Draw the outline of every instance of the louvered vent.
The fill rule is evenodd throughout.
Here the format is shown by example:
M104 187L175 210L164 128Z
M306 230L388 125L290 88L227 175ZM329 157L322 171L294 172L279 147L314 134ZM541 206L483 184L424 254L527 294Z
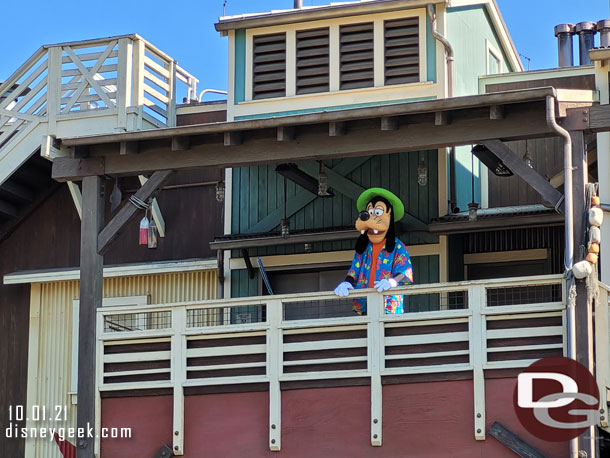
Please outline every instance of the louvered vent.
M261 35L253 37L253 82L252 93L253 99L260 99L286 96L286 36L284 32L278 34Z
M384 38L385 60L385 84L389 85L419 82L419 29L418 18L404 19L385 21Z
M296 94L303 94L329 91L329 28L316 29L296 32Z
M373 23L368 23L340 26L340 89L350 89L366 87L372 87L374 84L374 44Z

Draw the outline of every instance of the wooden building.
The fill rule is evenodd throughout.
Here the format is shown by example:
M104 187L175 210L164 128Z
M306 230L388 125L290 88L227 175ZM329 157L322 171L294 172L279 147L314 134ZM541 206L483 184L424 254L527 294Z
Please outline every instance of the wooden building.
M580 261L586 182L599 180L602 198L607 190L609 144L608 57L601 56L594 67L525 74L494 0L385 0L339 4L222 18L215 26L229 41L229 74L227 103L197 103L197 80L166 54L137 35L45 46L0 86L0 253L4 284L0 288L0 331L7 344L0 351L2 366L0 408L68 405L66 427L131 428L131 439L100 438L76 440L77 458L179 456L363 456L513 456L506 442L496 432L500 423L547 457L567 456L569 444L540 441L518 422L512 403L516 375L539 358L560 355L572 356L595 373L604 407L610 382L608 288L599 282L595 299L588 303L585 284L564 273L564 261ZM413 259L416 284L391 293L404 295L408 314L393 316L382 313L384 294L367 288L340 300L330 292L344 276L353 256L355 200L363 188L385 186L401 196L408 214L397 228ZM61 458L58 445L48 439L1 440L1 456ZM492 155L510 165L515 177L499 179L471 156L472 144L486 145ZM155 250L137 246L139 221L146 205L162 233ZM610 428L606 416L571 446L598 457L590 439ZM558 164L566 143L573 147L573 187L565 189ZM353 296L367 300L369 315L357 316L351 312ZM256 258L264 265L274 294L269 294ZM480 204L473 221L464 210L470 201ZM574 223L566 224L565 207L573 207ZM576 249L567 255L565 227ZM185 104L177 104L179 84L187 94ZM531 168L521 160L531 147ZM22 427L40 426L31 418Z

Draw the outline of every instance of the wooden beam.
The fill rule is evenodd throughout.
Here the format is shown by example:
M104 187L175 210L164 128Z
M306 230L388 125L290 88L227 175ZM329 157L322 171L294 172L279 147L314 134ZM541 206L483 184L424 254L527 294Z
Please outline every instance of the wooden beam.
M499 423L495 421L489 430L489 434L515 453L522 458L546 458L544 455L523 440L517 435L512 432Z
M120 142L120 155L137 154L139 151L139 146L137 142Z
M18 216L18 211L17 207L3 200L0 200L0 214L13 218Z
M67 184L74 203L75 207L80 219L82 220L82 194L80 189L77 184L71 181L68 181Z
M449 112L445 111L439 111L435 113L435 126L445 126L449 124L450 122Z
M78 352L78 388L77 427L85 431L91 429L96 430L96 414L95 410L96 400L96 317L97 309L102 306L103 270L103 256L98 253L98 234L103 224L104 216L104 203L101 177L94 176L83 178L83 216L81 226L80 284ZM78 458L95 458L95 438L84 437L77 439L76 443Z
M171 142L171 150L174 151L185 151L189 149L190 149L190 137L188 136L175 136L177 137L172 137Z
M131 221L136 215L139 209L130 203L126 203L103 229L99 234L97 245L100 253L104 253L108 249L110 244L116 239L123 227ZM147 201L155 195L160 189L164 182L173 172L172 170L156 171L145 184L136 192L135 197L143 201Z
M493 105L491 106L490 107L490 119L495 120L500 120L504 119L504 111L505 113L504 105Z
M250 259L248 249L246 248L242 248L241 250L242 256L244 260L248 274L249 278L252 279L255 277L253 266Z
M419 121L417 128L393 130L379 136L379 125L365 126L351 131L349 136L337 137L329 143L327 133L317 129L304 129L300 133L298 142L277 142L275 129L270 137L259 136L249 139L246 145L227 148L218 143L209 143L196 146L178 155L169 154L169 146L159 142L148 142L145 150L141 147L140 154L120 156L112 143L92 146L94 152L105 156L105 170L96 174L137 174L165 169L189 169L199 167L235 167L262 164L363 156L430 149L477 143L498 138L504 141L551 136L555 133L548 127L542 106L521 105L511 107L504 120L490 120L487 112L483 117L460 117L453 119L449 126L434 126L432 122L427 123ZM62 181L79 179L87 173L84 166L69 158L57 158L53 163L53 178Z
M32 189L15 182L9 179L0 185L0 189L8 193L22 201L27 202L32 202L35 198L35 194Z
M329 127L328 135L332 137L335 137L344 136L346 132L346 126L345 122L334 122L334 121L329 123L328 127Z
M242 132L237 131L235 132L225 132L224 135L224 146L234 146L241 145L243 141L243 136Z
M296 132L295 126L279 126L281 127L277 127L277 141L281 142L285 142L294 140L295 138L295 130Z
M530 167L507 146L501 140L488 140L481 142L512 171L518 175L544 198L548 202L555 206L562 200L562 194L558 191L543 177L536 171ZM563 202L559 207L561 211L563 208Z
M381 127L380 127L382 131L390 131L397 130L399 126L398 119L398 117L382 117L381 120Z

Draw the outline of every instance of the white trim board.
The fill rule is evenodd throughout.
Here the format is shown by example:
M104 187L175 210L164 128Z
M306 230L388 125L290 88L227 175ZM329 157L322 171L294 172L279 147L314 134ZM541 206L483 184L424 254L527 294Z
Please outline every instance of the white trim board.
M104 278L150 275L178 272L209 270L217 269L217 259L201 259L199 260L177 261L151 263L145 264L129 264L110 267L104 267L103 272ZM80 271L77 267L72 269L17 272L5 275L3 279L5 284L21 284L80 280Z

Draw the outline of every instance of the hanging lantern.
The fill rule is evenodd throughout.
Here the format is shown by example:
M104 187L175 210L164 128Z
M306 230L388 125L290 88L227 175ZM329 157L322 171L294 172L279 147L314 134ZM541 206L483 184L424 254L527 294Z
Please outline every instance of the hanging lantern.
M289 219L285 218L284 217L281 221L281 236L284 238L288 238L290 234L290 226Z
M216 200L219 202L223 202L225 199L225 185L224 181L220 180L216 185Z
M477 220L477 217L478 203L474 202L472 202L468 204L469 212L469 221L473 222Z
M533 168L533 163L532 156L529 150L528 146L528 142L526 139L526 150L523 158L525 162L528 167Z
M158 233L157 227L154 218L151 218L151 219L148 226L147 241L147 245L149 249L153 249L157 247Z
M318 196L321 197L330 196L328 189L328 177L325 171L324 166L322 160L320 163L318 181Z
M420 159L419 164L417 169L418 173L418 184L423 187L427 185L428 181L428 170L424 160L423 152L420 156Z
M139 234L139 245L147 246L148 244L148 237L149 221L146 215L141 219L140 223Z

